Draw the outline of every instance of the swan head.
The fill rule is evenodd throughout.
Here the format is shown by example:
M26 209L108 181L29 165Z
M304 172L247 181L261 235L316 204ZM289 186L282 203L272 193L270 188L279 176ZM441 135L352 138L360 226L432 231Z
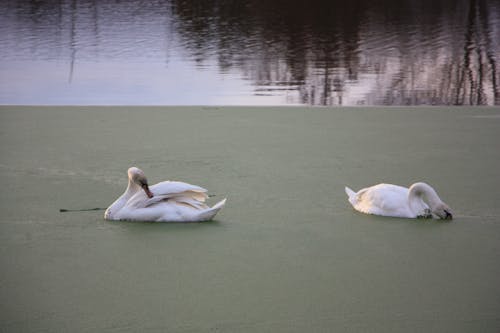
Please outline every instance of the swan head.
M444 219L449 219L449 220L453 219L453 216L450 208L444 203L441 203L432 208L432 213L438 216L439 218Z
M154 196L152 192L149 189L147 178L142 170L136 167L132 167L128 169L128 175L129 181L141 187L149 198L151 198Z
M451 210L439 197L434 189L429 185L422 182L413 184L410 188L410 195L411 197L415 196L419 197L424 198L430 207L432 213L442 219L452 219L453 217Z

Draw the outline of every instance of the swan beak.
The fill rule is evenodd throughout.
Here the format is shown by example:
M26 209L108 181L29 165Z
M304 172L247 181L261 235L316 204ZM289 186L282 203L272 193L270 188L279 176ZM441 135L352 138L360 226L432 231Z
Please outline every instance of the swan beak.
M152 192L149 189L148 184L144 184L143 183L142 188L145 192L148 197L148 198L152 198L154 196Z
M453 215L447 210L445 210L445 219L449 219L449 220L453 219Z

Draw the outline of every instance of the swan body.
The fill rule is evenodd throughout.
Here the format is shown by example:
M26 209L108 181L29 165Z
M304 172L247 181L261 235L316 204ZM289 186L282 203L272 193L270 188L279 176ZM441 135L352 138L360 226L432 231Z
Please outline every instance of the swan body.
M110 220L145 221L168 222L198 222L211 220L225 204L226 198L211 207L204 203L208 197L207 190L201 187L178 181L164 181L154 185L149 186L143 171L135 167L128 168L128 185L126 191L112 204L105 210L104 219Z
M434 215L442 219L452 219L452 214L450 209L439 197L434 189L426 183L419 182L412 185L408 188L396 185L388 184L380 184L365 188L355 192L348 187L344 187L348 196L348 200L357 211L364 213L385 216L408 218L430 218Z

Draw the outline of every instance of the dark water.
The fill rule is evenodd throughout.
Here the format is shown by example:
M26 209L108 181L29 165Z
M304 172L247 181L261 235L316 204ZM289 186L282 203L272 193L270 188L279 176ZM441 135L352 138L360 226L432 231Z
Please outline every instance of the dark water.
M198 0L132 1L53 0L49 1L4 1L0 3L0 104L59 104L210 105L218 104L235 105L288 104L321 105L500 105L499 71L500 45L500 1L491 0L375 1L369 0L333 1Z

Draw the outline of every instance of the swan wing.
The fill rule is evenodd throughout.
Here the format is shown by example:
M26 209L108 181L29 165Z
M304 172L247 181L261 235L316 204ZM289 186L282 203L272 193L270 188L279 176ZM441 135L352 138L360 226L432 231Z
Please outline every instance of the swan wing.
M136 209L149 207L166 200L171 199L178 199L183 198L190 201L195 201L202 204L208 199L207 190L201 187L178 181L165 181L148 187L154 196L152 198L148 198L144 191L137 191L133 196L129 198L125 205L126 207Z
M390 184L379 184L374 186L360 190L356 194L354 207L359 211L364 213L388 216L404 216L408 214L409 207L408 202L408 188Z
M207 221L212 219L224 205L227 199L222 200L211 208L206 205L195 200L189 200L189 198L181 197L174 200L167 200L142 208L135 208L128 206L123 208L117 218L121 220L142 221L171 222L188 222Z
M164 181L149 187L154 196L152 199L157 196L165 198L178 197L184 196L189 197L201 202L205 202L208 197L207 190L199 186L183 182L177 181Z

